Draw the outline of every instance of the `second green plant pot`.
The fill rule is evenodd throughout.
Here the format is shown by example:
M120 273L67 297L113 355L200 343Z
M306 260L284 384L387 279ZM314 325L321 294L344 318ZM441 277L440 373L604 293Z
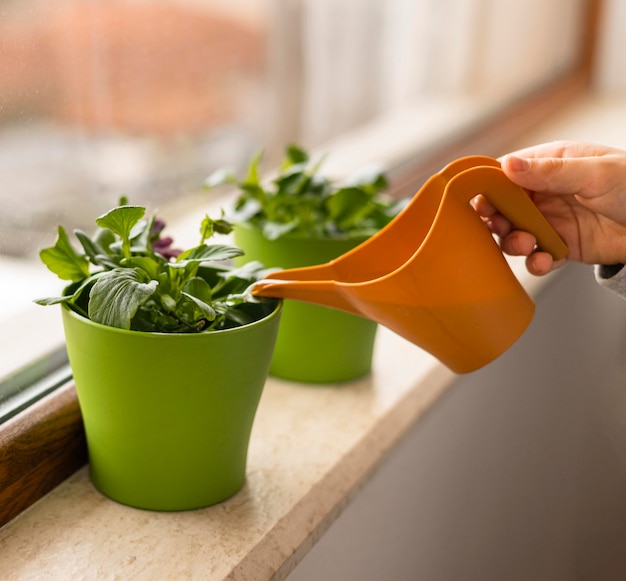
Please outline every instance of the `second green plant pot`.
M317 305L294 301L285 301L275 349L270 368L270 375L291 381L311 383L332 383L349 381L367 375L371 370L377 324L365 318ZM273 240L266 239L260 230L246 224L238 224L235 228L235 243L246 252L241 261L258 260L266 266L284 269L311 266L325 263L338 257L360 244L365 238L338 239L324 238L316 239L288 236Z

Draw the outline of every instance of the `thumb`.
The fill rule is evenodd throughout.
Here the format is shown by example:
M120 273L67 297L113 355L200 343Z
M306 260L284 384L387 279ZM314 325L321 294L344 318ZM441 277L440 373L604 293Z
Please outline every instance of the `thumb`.
M590 172L590 165L595 161L591 158L560 158L556 157L540 158L530 158L508 155L501 160L502 169L509 179L518 185L529 190L540 192L550 192L564 194L584 194L591 184L590 179L593 172Z

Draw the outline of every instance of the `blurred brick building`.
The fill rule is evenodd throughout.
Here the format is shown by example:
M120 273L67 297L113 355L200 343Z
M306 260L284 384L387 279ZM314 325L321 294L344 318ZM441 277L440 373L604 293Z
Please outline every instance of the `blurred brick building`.
M4 15L0 27L0 123L15 117L49 117L54 120L88 129L167 134L179 132L195 132L236 116L240 97L265 75L265 32L263 28L210 9L210 2L207 7L187 2L126 2L117 0L101 2L73 1L47 5L39 12L34 8L21 10L13 17Z

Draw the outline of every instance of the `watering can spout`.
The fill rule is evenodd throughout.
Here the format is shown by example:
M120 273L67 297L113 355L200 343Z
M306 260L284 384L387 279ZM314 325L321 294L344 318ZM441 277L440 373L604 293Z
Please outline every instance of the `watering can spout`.
M266 297L296 300L312 303L362 316L367 316L362 312L342 294L340 286L336 285L334 281L309 281L297 279L299 269L292 269L274 274L253 284L251 291L252 297ZM288 278L282 279L273 277L277 275L286 275L293 276L293 279Z
M253 286L252 295L305 301L345 311L371 319L387 327L433 354L454 371L462 373L480 368L500 355L522 334L534 314L534 305L511 271L491 233L471 206L470 200L481 193L517 227L535 234L539 246L557 260L567 255L569 249L535 206L525 191L514 184L503 173L497 160L481 156L471 156L457 160L429 179L402 212L384 228L365 242L331 262L316 266L274 272Z

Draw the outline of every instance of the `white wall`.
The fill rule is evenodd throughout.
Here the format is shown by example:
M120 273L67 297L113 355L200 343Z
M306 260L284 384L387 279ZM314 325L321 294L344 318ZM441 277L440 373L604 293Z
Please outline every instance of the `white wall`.
M595 85L598 90L611 93L620 93L626 91L626 60L624 56L626 52L626 36L624 32L626 28L626 2L622 0L603 0L603 13L601 17L601 25L595 67Z
M464 377L407 437L380 471L292 573L288 581L544 581L623 581L626 568L626 386L624 367L626 348L626 302L597 286L588 267L571 266L539 296L537 313L531 327L513 348L489 367Z

